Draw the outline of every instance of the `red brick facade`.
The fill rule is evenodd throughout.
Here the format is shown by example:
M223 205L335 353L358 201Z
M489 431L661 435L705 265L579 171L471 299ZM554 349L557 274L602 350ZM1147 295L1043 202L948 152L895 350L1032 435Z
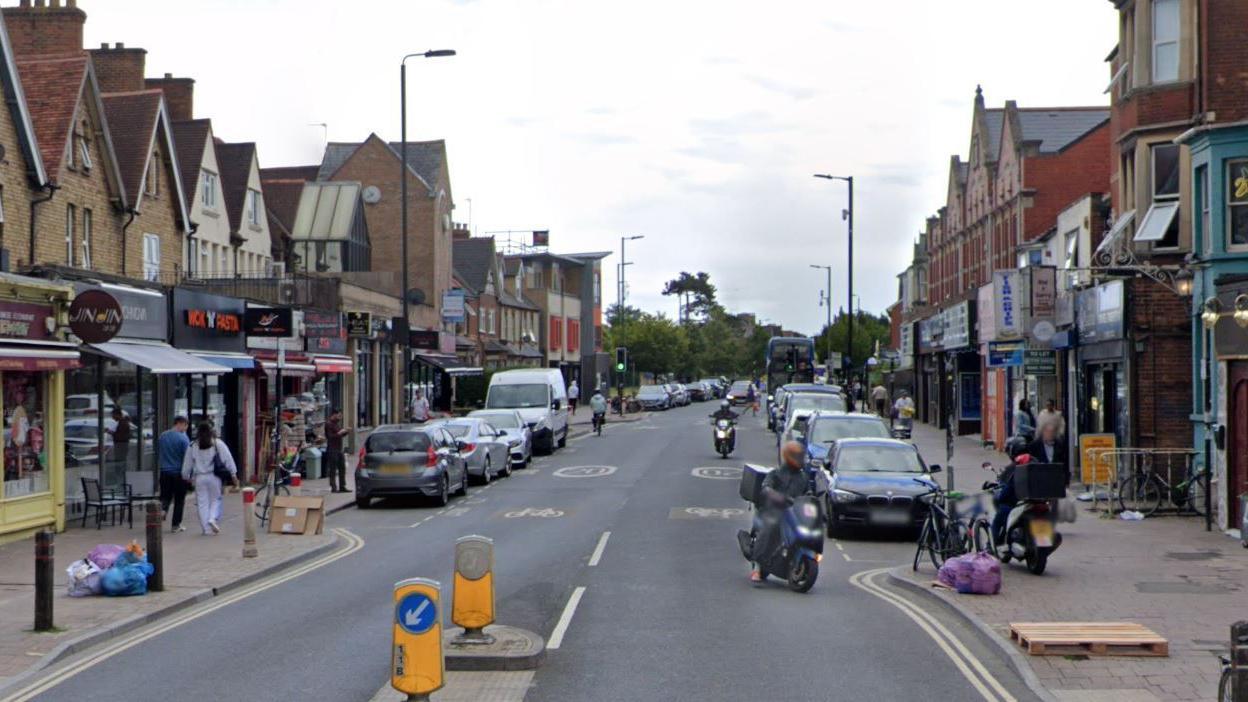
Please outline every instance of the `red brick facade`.
M21 0L19 7L3 7L3 15L14 53L18 58L35 55L76 54L83 49L83 30L87 14L76 7L76 0L68 0L66 7L46 6L41 0L38 6L32 6L31 0Z
M1206 33L1206 40L1201 44L1200 57L1204 109L1215 113L1217 123L1229 123L1248 120L1248 43L1244 39L1245 28L1248 28L1248 4L1240 0L1202 0L1202 31Z
M1191 370L1191 330L1187 307L1191 301L1146 278L1136 278L1128 282L1126 292L1129 308L1128 318L1130 339L1128 353L1133 353L1131 387L1133 427L1133 445L1145 448L1186 448L1191 446L1192 440L1190 412L1192 399Z

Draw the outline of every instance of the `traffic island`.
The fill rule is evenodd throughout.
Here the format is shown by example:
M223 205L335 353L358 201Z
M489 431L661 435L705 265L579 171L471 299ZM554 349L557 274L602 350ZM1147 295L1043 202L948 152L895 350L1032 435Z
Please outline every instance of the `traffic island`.
M484 628L484 633L493 639L487 643L476 643L463 638L464 628L456 627L445 630L443 636L446 671L510 671L535 670L543 663L545 655L545 641L542 636L527 630L501 625L491 625Z

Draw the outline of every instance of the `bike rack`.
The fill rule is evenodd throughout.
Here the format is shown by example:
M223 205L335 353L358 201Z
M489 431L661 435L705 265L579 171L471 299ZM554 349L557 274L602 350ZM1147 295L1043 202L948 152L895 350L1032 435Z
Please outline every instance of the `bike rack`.
M1163 490L1171 490L1191 477L1198 453L1191 449L1129 448L1091 449L1087 453L1092 465L1093 482L1087 485L1093 494L1092 510L1115 514L1119 512L1118 504L1123 484L1127 484L1127 479L1140 474L1151 477L1156 474L1161 481ZM1173 493L1163 492L1162 503L1156 514L1166 513L1177 514L1198 514L1175 505L1171 499ZM1212 474L1206 489L1212 491L1214 487ZM1108 507L1101 505L1102 501L1108 502ZM1211 519L1212 515L1207 513L1206 518Z

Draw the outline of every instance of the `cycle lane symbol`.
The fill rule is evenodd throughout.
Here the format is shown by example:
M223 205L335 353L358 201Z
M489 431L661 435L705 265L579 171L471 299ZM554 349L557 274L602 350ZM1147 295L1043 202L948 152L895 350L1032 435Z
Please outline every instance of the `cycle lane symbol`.
M505 512L501 515L507 519L523 518L556 518L565 516L566 511L550 508L535 508L527 507L522 509Z
M742 469L738 467L695 467L691 472L694 477L708 479L735 480L740 478L742 473Z
M554 477L565 478L585 478L604 477L615 473L619 468L615 466L570 466L557 469L553 473Z

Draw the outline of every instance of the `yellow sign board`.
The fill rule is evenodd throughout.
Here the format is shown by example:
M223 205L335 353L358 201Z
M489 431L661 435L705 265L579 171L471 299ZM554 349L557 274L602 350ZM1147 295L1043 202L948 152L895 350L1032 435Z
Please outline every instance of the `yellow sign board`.
M422 578L411 578L396 583L394 590L394 610L391 679L392 688L410 695L426 695L443 687L445 673L442 643L442 618L440 606L440 583Z
M1081 461L1081 480L1085 485L1100 484L1107 484L1113 481L1117 473L1117 457L1111 452L1116 448L1116 436L1110 432L1101 434L1081 434L1079 438L1079 446Z
M493 543L491 539L481 536L466 536L456 540L452 622L468 631L479 630L494 623L495 607L493 572Z

